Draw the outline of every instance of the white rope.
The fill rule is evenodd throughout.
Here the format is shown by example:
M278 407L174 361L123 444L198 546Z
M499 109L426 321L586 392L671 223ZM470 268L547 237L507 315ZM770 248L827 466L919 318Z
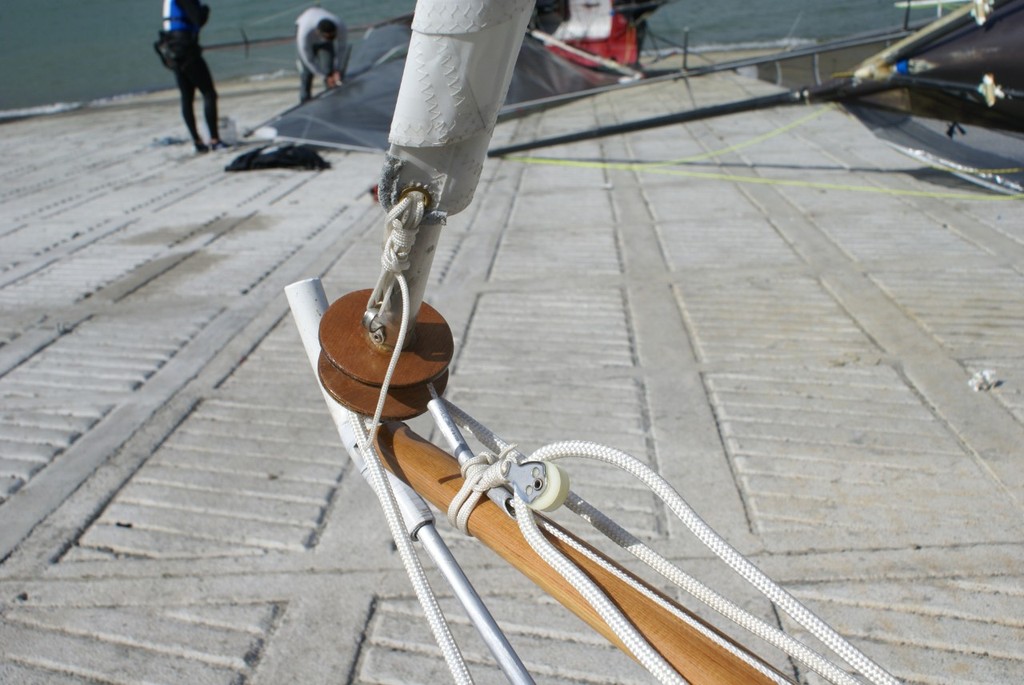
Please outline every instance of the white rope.
M375 448L372 433L368 431L361 417L353 413L350 422L360 440L360 448L369 473L371 484L381 504L391 534L435 640L442 653L455 682L461 685L472 685L473 681L438 603L403 523L397 502Z
M677 567L574 492L570 492L566 502L567 508L592 525L618 545L646 564L671 582L730 620L804 664L836 685L858 685L858 681L804 644L738 606ZM744 651L723 640L720 644L738 657L749 659ZM767 671L759 661L749 660L750 664L772 678L777 679L777 674ZM633 582L627 575L624 580L644 592L644 586ZM714 640L717 636L711 631L701 631ZM703 628L699 623L693 622L694 627ZM684 613L680 618L689 619Z
M369 308L378 309L390 300L397 277L409 268L409 257L426 209L426 198L423 193L414 190L404 194L400 200L386 213L385 221L388 231L381 255L381 271L368 303ZM396 344L397 350L402 348Z
M544 446L529 456L531 460L550 461L568 457L580 457L593 459L616 466L629 473L648 486L691 531L695 536L729 566L830 649L875 685L900 685L898 681L834 630L780 586L773 581L730 545L699 517L696 513L662 477L634 457L609 447L585 441L565 441Z
M539 530L533 512L517 493L515 499L516 518L524 538L545 562L575 588L599 615L639 663L661 683L683 685L687 682L647 641L598 586L571 561L556 549Z
M506 483L507 463L513 458L514 444L502 449L498 456L486 451L463 463L460 468L463 479L463 485L453 498L447 513L449 522L463 534L469 535L467 524L472 511L489 489Z
M418 191L407 192L387 213L386 218L387 225L390 229L382 255L382 266L391 273L398 273L408 268L408 258L425 211L425 202L424 195Z
M545 562L575 588L593 608L630 652L659 682L685 685L687 681L680 676L643 637L595 583L572 562L551 545L538 528L532 512L526 503L517 495L514 501L517 521L526 541ZM473 435L490 450L518 463L523 457L514 444L506 442L449 401L442 399L454 422Z
M473 681L467 667L434 594L404 524L393 492L375 445L388 390L403 347L409 324L409 293L407 283L400 270L394 274L401 293L402 307L400 329L382 385L374 415L368 429L362 417L350 413L350 422L359 438L360 447L372 486L380 502L391 534L428 623L455 682L461 685L471 685ZM389 223L413 220L417 223L411 230L396 231L392 225L391 237L398 233L415 236L415 230L423 215L422 198L419 202L409 201L414 205L419 205L419 210L407 207L401 220L388 217ZM402 243L406 257L409 249ZM393 251L397 254L401 251L385 249L385 253ZM389 236L388 245L393 244Z
M560 540L603 568L609 573L615 576L655 603L700 634L766 677L779 685L791 685L791 681L782 676L769 666L746 650L742 649L725 637L652 590L646 585L641 583L605 558L595 553L588 547L556 526L542 519L540 525L550 535Z
M452 419L463 430L467 431L491 451L499 453L514 445L503 440L495 433L458 407L446 399L440 398ZM521 453L515 451L514 456L518 462L524 457Z
M400 288L402 308L399 331L390 361L382 383L370 430L371 439L375 440L378 427L380 423L390 384L397 366L408 330L409 320L408 312L409 308L409 293L407 283L403 275L399 274L395 278Z
M546 446L530 455L529 460L552 461L567 457L582 457L596 459L619 467L645 483L694 534L720 558L835 653L875 685L900 685L897 680L856 648L753 565L708 526L663 478L640 461L615 449L584 441L569 441ZM748 630L801 662L836 685L856 685L859 681L799 641L752 615L683 572L576 495L570 492L567 505L596 528L683 589ZM512 446L449 401L444 401L449 413L456 422L488 448L496 451L507 450ZM750 663L750 657L726 642L723 646ZM766 671L763 665L753 663L755 667L776 680L778 675Z

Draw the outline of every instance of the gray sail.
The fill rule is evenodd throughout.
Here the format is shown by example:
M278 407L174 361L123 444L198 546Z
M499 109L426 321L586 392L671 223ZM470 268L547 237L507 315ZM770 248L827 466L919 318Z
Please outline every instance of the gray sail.
M256 128L265 137L332 148L378 151L388 150L388 136L405 62L405 57L411 34L408 24L392 24L371 30L354 50L342 85L274 117ZM597 71L574 64L551 53L527 35L517 61L505 105L498 118L515 115L538 107L551 106L617 83L618 76Z

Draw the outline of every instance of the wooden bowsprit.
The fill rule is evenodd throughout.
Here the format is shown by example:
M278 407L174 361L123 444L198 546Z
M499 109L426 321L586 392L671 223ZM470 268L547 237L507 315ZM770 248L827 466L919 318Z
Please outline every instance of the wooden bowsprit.
M689 682L699 685L763 685L790 681L760 659L597 550L548 520L546 525L573 542L569 544L550 534L548 540L597 584L661 657ZM433 528L433 517L414 502L420 497L445 511L463 483L460 468L455 458L414 433L403 423L387 422L377 432L376 446L384 464L399 482L392 481L411 537L430 544L430 555L442 559L441 569L511 682L531 682L522 665L492 619L460 570L449 576L454 561ZM515 520L503 508L488 500L475 506L466 523L470 533L602 635L629 653L619 638L574 587L551 568L523 538ZM327 389L323 372L327 352L320 347L326 329L338 335L337 318L329 313L319 280L313 279L290 285L286 290L308 357L323 388L324 398L350 455L360 464L358 438L347 429L352 417L349 410L336 397L338 387ZM410 496L414 504L402 505L404 497ZM361 334L350 331L350 337L361 340ZM626 578L646 589L646 593L631 584ZM416 353L433 357L426 349ZM365 303L365 292L357 295Z
M547 537L552 544L596 582L655 649L689 682L720 685L759 685L777 682L711 640L706 633L679 619L667 606L685 615L739 650L744 650L654 588L646 587L659 601L653 601L621 578L625 575L646 586L642 581L600 552L561 528L560 534L589 550L589 556L554 536ZM614 644L628 653L624 645L574 587L557 574L523 539L516 523L492 501L483 501L474 510L468 521L469 532L476 538ZM376 442L387 468L439 509L446 511L462 482L458 464L452 457L424 439L403 424L394 422L383 425ZM750 661L762 661L751 653ZM548 521L549 526L559 528L558 524ZM601 559L603 563L596 563L591 556ZM763 663L764 669L775 670Z

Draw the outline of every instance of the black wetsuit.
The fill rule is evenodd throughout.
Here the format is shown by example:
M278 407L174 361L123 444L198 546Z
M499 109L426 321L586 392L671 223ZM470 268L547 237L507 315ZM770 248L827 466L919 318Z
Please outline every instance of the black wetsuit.
M173 69L181 97L182 116L190 133L198 148L203 144L198 132L194 112L195 93L197 89L202 93L204 102L204 115L212 142L219 140L217 96L212 77L199 45L199 29L206 21L209 11L196 0L170 0L180 11L179 16L165 18L165 24L170 24L164 35L170 52L173 56Z

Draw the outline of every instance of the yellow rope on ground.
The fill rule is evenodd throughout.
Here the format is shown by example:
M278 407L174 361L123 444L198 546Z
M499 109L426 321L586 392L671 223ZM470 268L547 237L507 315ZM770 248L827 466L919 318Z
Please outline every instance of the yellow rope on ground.
M651 167L667 166L690 163L716 157L752 146L760 143L787 132L819 117L833 109L835 105L828 105L817 109L811 113L800 118L795 121L745 141L720 149L664 162L657 162L643 163L639 166Z
M978 193L967 193L905 190L874 186L777 179L721 173L688 171L679 169L669 169L646 164L613 163L533 157L508 157L508 161L515 161L527 164L537 164L581 168L599 168L617 171L634 171L707 180L714 180L761 185L768 185L889 195L941 199L980 201L1008 201L1024 199L1024 193L1009 195L990 195Z
M526 156L508 156L506 160L529 164L560 166L574 168L597 168L618 171L644 172L706 180L717 180L730 182L852 192L939 199L982 201L1011 201L1024 199L1024 193L997 195L977 193L904 190L884 187L768 178L709 172L701 172L666 168L716 157L755 145L792 130L809 122L836 108L834 103L817 108L814 112L773 130L742 142L721 149L681 158L659 162L639 162L633 163L592 161ZM1017 173L1023 168L996 170L974 170L980 173ZM949 168L927 164L932 169L953 173Z

